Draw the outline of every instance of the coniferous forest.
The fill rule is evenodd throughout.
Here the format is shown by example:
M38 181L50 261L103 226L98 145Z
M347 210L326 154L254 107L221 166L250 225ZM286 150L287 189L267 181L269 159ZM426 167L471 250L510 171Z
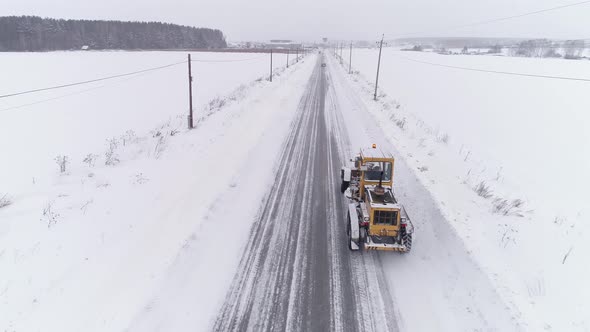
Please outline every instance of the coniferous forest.
M145 49L202 49L223 48L227 46L223 33L219 30L204 28L197 28L157 22L132 22L89 20L74 20L54 19L31 16L9 16L0 18L0 51L42 51L65 50L78 50L85 46L91 49L105 50L110 49L130 50Z

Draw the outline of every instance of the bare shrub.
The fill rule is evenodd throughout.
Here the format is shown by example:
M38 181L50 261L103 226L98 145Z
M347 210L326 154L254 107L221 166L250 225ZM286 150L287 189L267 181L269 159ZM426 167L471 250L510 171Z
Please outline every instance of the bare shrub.
M225 99L224 99L220 97L216 97L210 101L208 105L209 110L212 111L221 109L226 103Z
M13 203L11 199L8 195L9 194L3 194L5 195L0 195L0 208L3 208L8 206L12 204Z
M401 129L403 130L405 128L406 122L406 118L404 118L396 121L396 125Z
M570 248L566 254L565 254L563 259L562 262L562 266L565 263L568 257L572 251L573 249L573 247L570 247Z
M468 152L465 157L464 160L464 162L468 162L467 161L471 153L471 151L468 151Z
M148 182L149 180L148 178L143 175L143 173L139 173L135 175L134 183L137 184L143 184Z
M492 211L495 213L502 213L506 215L507 214L503 212L507 211L507 209L509 205L507 200L505 199L499 198L495 198L493 201Z
M54 159L60 168L60 173L64 173L66 172L66 168L68 161L68 157L66 156L57 155Z
M119 163L120 161L117 154L116 155L116 150L118 147L118 142L116 138L111 138L113 139L107 140L108 145L108 149L105 153L105 165L109 166L113 166Z
M495 181L500 181L501 177L501 173L503 169L503 167L501 167L498 171L496 176Z
M51 202L50 204L49 202L44 209L43 212L43 216L41 220L47 222L48 228L56 224L60 215L57 213L53 211Z
M90 200L89 200L80 207L80 210L83 211L83 214L86 214L87 207L91 204L92 204L94 200L92 199Z
M236 101L240 99L248 90L248 86L244 84L242 84L236 88L230 95L229 97L230 101Z
M449 140L449 135L445 133L446 134L444 134L437 136L437 140L440 142L445 143L443 144L448 144Z
M164 151L166 147L166 136L159 136L157 139L156 146L155 144L154 151L154 155L156 159L158 159Z
M520 199L514 199L511 204L516 208L520 208L524 205L524 201Z
M520 208L524 205L524 201L517 199L511 200L511 201L498 197L493 200L492 209L493 212L507 216L508 215L514 215L523 216L519 212Z
M421 138L418 143L418 147L422 148L426 147L426 143L425 145L426 140L425 138Z
M481 197L488 199L492 197L492 192L489 186L483 181L482 181L472 189Z
M584 40L569 40L564 43L563 48L565 49L565 53L564 58L567 59L578 59L582 56L586 46Z
M419 171L424 172L428 171L429 170L428 166L422 166L418 168Z
M125 134L121 136L121 141L123 146L126 146L127 143L132 143L136 141L137 141L137 137L134 131L132 130L127 130Z
M88 164L89 167L94 167L96 159L98 158L98 155L92 154L88 154L83 160L84 163Z
M562 225L563 224L567 221L567 218L561 216L557 216L555 217L553 222L558 225Z

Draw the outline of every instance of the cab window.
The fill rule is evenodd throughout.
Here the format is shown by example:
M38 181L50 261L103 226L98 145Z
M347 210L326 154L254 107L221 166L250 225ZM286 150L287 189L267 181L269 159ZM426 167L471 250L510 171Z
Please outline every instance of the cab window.
M375 210L374 213L374 218L373 220L375 225L385 225L396 226L397 224L398 215L398 211L387 211Z
M365 165L368 168L365 172L365 181L373 181L378 182L381 178L381 174L383 171L383 182L387 182L391 181L392 173L392 164L389 162L366 162Z

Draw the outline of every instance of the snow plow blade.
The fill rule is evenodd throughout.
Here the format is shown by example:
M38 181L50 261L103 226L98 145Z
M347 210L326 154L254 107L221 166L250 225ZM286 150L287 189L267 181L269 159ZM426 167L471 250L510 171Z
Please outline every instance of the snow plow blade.
M364 245L364 249L367 250L389 251L406 252L408 251L406 247L407 246L402 245L392 244L366 243Z

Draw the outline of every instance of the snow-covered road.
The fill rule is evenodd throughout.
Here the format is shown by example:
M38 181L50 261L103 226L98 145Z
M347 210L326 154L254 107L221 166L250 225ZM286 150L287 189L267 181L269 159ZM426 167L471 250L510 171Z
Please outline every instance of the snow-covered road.
M22 178L34 176L31 185L5 188L6 182L0 180L0 190L10 189L13 204L0 209L0 331L200 331L207 331L225 296L259 206L274 179L275 159L280 152L315 62L312 56L284 69L276 70L273 82L242 77L242 85L228 95L213 98L206 109L195 109L199 120L196 130L186 130L186 114L180 114L167 121L167 114L160 117L161 123L141 122L141 126L152 127L151 131L114 137L112 147L118 162L107 166L105 151L86 146L83 140L69 142L84 154L71 154L67 173L61 174L53 167L46 169L37 164L43 175L28 173L26 167L14 169L5 163L0 163L0 171ZM35 132L28 132L9 141L33 156L44 151L46 145L36 144L30 149L24 136ZM60 123L59 110L46 106L45 111ZM172 86L173 78L146 78L148 84L154 80ZM81 160L90 152L96 160L88 165ZM25 163L23 159L8 153L14 164ZM152 54L138 52L130 55L141 59ZM230 75L231 69L223 67L220 76ZM0 128L17 126L6 120ZM113 55L107 52L100 61L108 61ZM105 141L102 133L89 138ZM171 105L169 113L184 110ZM215 94L215 86L208 86L210 96Z
M280 167L274 184L250 236L250 241L224 305L215 324L215 330L222 331L393 331L397 330L393 306L376 256L358 257L348 252L343 224L344 202L339 192L338 174L342 158L342 133L341 118L330 103L326 103L327 87L325 69L320 66L320 58L311 77L280 159Z
M276 179L250 236L250 241L214 327L218 331L430 331L439 330L470 331L520 331L517 313L498 295L488 277L471 258L460 239L453 231L427 189L421 183L396 149L387 139L366 108L365 102L352 87L352 83L337 63L329 57L321 57L311 77L280 159L280 166ZM338 172L342 162L361 147L376 143L383 149L391 151L396 157L396 191L405 204L417 227L415 250L409 255L372 252L349 252L346 245L344 212L345 202L339 191ZM322 61L329 62L326 68L319 67Z
M375 142L382 150L392 152L396 159L395 168L395 192L408 211L416 229L413 251L407 255L367 252L360 254L362 258L372 257L379 261L394 303L398 324L401 331L517 331L522 329L517 319L519 315L515 308L511 308L499 296L489 278L475 263L459 237L455 233L429 190L417 177L418 170L409 166L406 158L395 145L382 130L377 121L369 112L373 99L354 88L353 76L348 75L336 59L329 57L330 76L329 81L333 88L333 106L343 118L350 145L347 147L352 153ZM400 129L399 133L395 136L403 135Z
M401 137L404 133L390 131L372 109L375 104L359 86L356 75L348 75L332 56L311 56L277 75L273 83L257 80L223 100L229 103L204 117L195 131L179 131L176 122L165 124L146 136L123 138L119 151L122 163L116 166L71 164L68 174L52 175L18 197L13 205L0 211L0 271L0 330L33 331L492 331L540 330L541 326L522 319L525 308L505 295L514 289L500 289L493 276L477 264L477 251L464 244L465 239L457 234L444 210L445 201L462 200L464 196L437 198L412 164L412 156L391 137ZM348 251L344 213L346 202L339 190L339 172L342 162L373 142L396 157L394 190L410 214L416 229L413 251L408 254ZM39 220L39 211L47 200L56 213ZM30 198L39 196L39 202L20 212Z

